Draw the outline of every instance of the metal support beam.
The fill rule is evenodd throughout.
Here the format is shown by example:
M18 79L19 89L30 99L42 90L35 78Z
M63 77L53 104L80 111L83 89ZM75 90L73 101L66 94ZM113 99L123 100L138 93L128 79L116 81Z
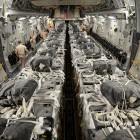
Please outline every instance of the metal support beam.
M137 32L140 33L140 0L135 0L136 4L136 11L137 25Z
M96 12L84 13L87 15L92 15L90 16L95 15L115 15L119 17L117 18L121 17L119 18L125 18L126 20L126 12L127 12L126 8L120 8L122 9L110 10L102 11Z
M37 6L45 6L60 5L89 5L87 6L92 5L97 5L101 3L101 0L31 0L31 3Z
M3 0L3 10L4 12L3 13L5 17L6 9L6 0Z
M26 11L20 11L12 10L8 10L10 11L6 12L7 17L8 15L13 16L49 16L49 14L47 13L34 12Z

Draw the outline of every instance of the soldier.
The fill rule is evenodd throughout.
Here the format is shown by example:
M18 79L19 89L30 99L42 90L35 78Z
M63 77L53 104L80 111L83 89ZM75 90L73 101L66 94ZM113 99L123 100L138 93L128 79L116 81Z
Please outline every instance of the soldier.
M18 56L21 61L22 68L26 67L25 66L25 62L26 54L29 53L29 52L26 47L27 46L23 45L21 41L18 41L18 46L16 48L15 52L17 56Z

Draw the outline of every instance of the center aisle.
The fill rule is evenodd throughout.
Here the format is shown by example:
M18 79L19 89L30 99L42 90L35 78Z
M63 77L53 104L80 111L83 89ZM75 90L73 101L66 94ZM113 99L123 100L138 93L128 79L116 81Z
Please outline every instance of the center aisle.
M76 136L75 121L75 104L74 106L75 102L74 103L75 96L74 92L73 75L73 70L71 60L71 50L69 40L68 28L68 24L67 23L66 38L66 43L65 47L66 51L65 56L65 76L66 76L64 88L64 140L76 140Z

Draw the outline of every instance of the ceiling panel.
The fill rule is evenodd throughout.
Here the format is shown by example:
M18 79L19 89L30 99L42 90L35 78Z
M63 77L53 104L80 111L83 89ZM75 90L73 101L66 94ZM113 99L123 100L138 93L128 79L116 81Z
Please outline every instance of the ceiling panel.
M100 4L102 0L31 0L32 4L39 6L43 6L58 5L96 5Z

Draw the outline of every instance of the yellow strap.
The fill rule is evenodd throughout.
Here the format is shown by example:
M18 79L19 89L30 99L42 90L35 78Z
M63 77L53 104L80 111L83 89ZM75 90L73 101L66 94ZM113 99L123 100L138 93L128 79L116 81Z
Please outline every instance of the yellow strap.
M0 62L0 68L2 68L2 64Z
M5 17L6 9L6 0L3 0L4 6L4 15Z
M47 135L44 135L43 133L42 138L47 138Z
M131 62L133 62L133 64L138 65L139 65L139 62L135 60Z

